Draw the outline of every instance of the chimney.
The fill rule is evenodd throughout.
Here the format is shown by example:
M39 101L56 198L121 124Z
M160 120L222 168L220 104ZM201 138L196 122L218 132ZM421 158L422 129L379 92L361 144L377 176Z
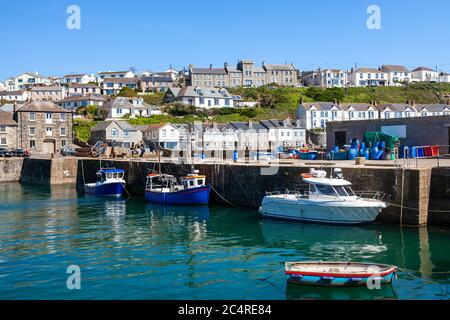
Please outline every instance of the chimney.
M210 64L209 69L212 69L212 66L214 65Z
M224 64L224 68L227 69L228 68L228 64L226 61Z

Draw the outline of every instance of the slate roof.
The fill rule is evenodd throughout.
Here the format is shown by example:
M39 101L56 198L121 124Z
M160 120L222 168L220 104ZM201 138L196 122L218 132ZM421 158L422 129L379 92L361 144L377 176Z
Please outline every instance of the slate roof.
M257 122L251 122L249 125L249 122L232 122L229 124L237 130L247 130L251 129L259 131L267 131L267 128L262 125L261 123Z
M226 69L222 68L191 68L193 74L201 74L218 75L226 75L227 73Z
M406 67L399 65L382 65L381 68L383 71L392 72L410 72Z
M72 112L65 109L64 109L52 102L46 101L35 101L26 104L17 110L17 112L40 112L59 113L70 113Z
M412 72L423 71L430 71L434 72L436 71L432 69L427 67L422 67L422 66L417 68L413 70L412 71Z
M264 64L264 68L269 71L275 70L290 71L294 71L296 70L295 67L289 64Z
M108 100L105 97L97 94L88 94L90 95L80 96L76 96L68 97L64 99L56 101L57 104L61 103L72 102L84 101L88 100L93 101L98 101L105 102Z
M151 76L147 77L141 77L138 79L142 82L173 82L173 81L172 77L156 76Z
M213 88L201 87L187 86L189 87L185 87L178 90L172 90L175 89L179 89L177 88L169 89L177 98L182 97L195 97L218 98L232 98L232 95L225 89ZM199 93L194 89L200 89ZM224 94L220 93L223 89Z
M318 110L329 111L334 107L337 107L338 109L342 109L338 104L330 102L314 102L310 103L303 103L299 106L303 106L305 109L309 110L312 106L316 107Z
M17 122L13 119L13 112L0 111L0 125L15 126L17 126Z
M355 111L366 111L371 107L378 109L370 103L343 103L339 105L341 106L341 107L344 111L348 111L352 106Z
M443 112L447 109L448 110L450 110L450 105L444 104L417 104L416 107L417 111L420 112L424 109L426 109L430 112Z
M90 130L93 131L103 131L107 128L114 122L124 131L131 131L131 132L139 130L136 127L130 124L126 121L108 120L110 121L103 121L98 123L95 127Z
M136 78L106 78L102 80L104 81L102 82L107 83L132 83L136 84L138 83L138 79Z
M31 90L32 92L37 91L63 91L64 89L64 87L58 86L34 86L36 87L32 87Z

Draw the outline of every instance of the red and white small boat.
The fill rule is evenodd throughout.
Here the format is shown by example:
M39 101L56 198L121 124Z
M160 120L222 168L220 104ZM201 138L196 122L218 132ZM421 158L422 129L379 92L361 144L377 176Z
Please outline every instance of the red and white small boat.
M364 286L379 283L380 285L387 284L391 284L394 279L396 279L397 270L396 266L380 264L345 262L287 262L285 266L285 271L288 282L305 285L339 287Z

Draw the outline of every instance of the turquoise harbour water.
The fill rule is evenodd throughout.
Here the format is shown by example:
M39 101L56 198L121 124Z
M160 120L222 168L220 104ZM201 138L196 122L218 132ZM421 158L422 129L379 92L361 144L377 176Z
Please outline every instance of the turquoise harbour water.
M68 187L41 188L0 183L0 299L271 299L450 299L450 280L447 274L436 273L450 270L450 230L443 228L401 228L390 226L374 225L355 227L345 227L270 221L260 219L256 211L221 207L164 207L147 203L141 198L134 198L127 201L101 199L93 197L78 197L74 188ZM279 272L267 282L257 280L269 276L282 268L285 262L299 260L348 260L390 264L417 271L413 277L401 273L394 285L371 291L366 288L322 288L287 285L283 273ZM81 290L68 290L66 283L68 276L66 270L69 265L78 265L81 269Z

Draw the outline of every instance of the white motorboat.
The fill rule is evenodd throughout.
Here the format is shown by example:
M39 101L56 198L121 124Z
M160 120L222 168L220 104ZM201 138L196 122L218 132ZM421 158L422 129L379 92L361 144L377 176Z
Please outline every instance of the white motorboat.
M336 167L332 176L328 179L325 171L312 169L310 174L302 174L302 179L307 185L307 191L303 192L297 192L287 191L284 193L267 193L263 200L260 208L260 212L263 217L279 219L321 223L338 224L357 224L374 222L381 210L387 207L386 203L382 201L382 194L378 192L372 193L367 192L356 195L351 187L351 183L343 179L342 170Z

